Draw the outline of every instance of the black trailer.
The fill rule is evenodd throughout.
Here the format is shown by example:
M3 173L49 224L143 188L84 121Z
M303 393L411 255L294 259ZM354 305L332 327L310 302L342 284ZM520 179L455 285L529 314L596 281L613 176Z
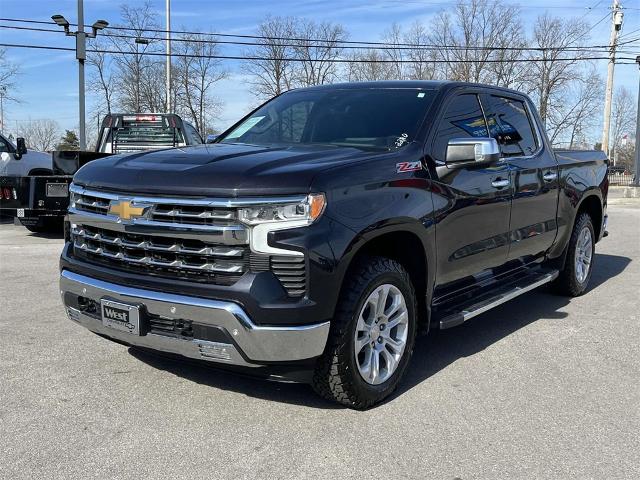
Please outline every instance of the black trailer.
M110 155L106 153L96 152L60 151L52 153L52 175L22 176L10 176L0 177L0 211L3 215L14 217L16 223L21 224L33 232L53 231L62 229L62 220L67 210L69 203L69 186L76 171L82 166L90 161Z

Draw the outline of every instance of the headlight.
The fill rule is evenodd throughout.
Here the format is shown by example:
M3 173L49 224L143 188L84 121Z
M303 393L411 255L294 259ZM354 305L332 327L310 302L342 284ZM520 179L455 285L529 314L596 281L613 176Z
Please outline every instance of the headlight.
M299 222L309 224L316 220L323 212L325 207L325 196L321 193L307 195L309 196L302 202L285 204L271 204L254 206L243 208L239 210L239 217L240 221L248 225L257 225L269 223L294 222L295 226L299 226Z
M250 246L252 251L257 253L296 256L302 256L302 252L273 247L268 244L268 234L274 231L301 227L309 225L322 215L326 205L324 194L316 193L307 196L303 201L288 203L278 203L252 206L239 209L239 217L240 221L250 226L249 230Z
M76 200L77 196L74 192L70 190L69 193L70 205L69 203L70 208L75 208L76 206Z

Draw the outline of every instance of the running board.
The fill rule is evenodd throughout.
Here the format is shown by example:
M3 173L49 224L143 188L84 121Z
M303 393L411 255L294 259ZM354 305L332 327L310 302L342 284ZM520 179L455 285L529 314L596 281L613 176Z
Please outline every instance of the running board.
M511 285L504 290L497 292L488 298L474 304L464 306L461 311L446 316L440 320L440 329L445 329L457 326L472 318L513 299L540 286L553 281L558 277L559 271L555 270L536 275L530 275L521 281Z

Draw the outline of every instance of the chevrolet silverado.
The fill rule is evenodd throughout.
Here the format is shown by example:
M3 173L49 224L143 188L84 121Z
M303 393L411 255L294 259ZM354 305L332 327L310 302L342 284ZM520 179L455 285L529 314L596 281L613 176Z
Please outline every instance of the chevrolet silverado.
M477 84L429 81L394 81L320 86L290 91L266 102L209 144L104 158L87 164L74 176L59 286L69 319L102 336L130 346L163 352L280 379L308 381L321 396L361 410L379 402L392 393L407 370L417 334L453 327L546 283L565 296L576 296L585 293L594 267L595 245L606 233L607 159L602 152L553 151L531 99L516 91Z

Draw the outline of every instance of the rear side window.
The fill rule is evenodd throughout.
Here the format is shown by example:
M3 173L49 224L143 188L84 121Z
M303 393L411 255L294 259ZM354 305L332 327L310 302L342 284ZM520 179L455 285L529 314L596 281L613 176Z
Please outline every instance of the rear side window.
M491 95L487 95L482 98L491 136L497 140L503 157L511 157L528 156L534 154L538 147L537 139L533 131L532 125L524 102L509 98Z
M488 132L487 128L477 95L473 94L465 94L455 97L448 105L443 114L438 127L432 150L432 155L436 161L444 161L446 157L446 150L449 140L457 138L463 138L488 137Z

